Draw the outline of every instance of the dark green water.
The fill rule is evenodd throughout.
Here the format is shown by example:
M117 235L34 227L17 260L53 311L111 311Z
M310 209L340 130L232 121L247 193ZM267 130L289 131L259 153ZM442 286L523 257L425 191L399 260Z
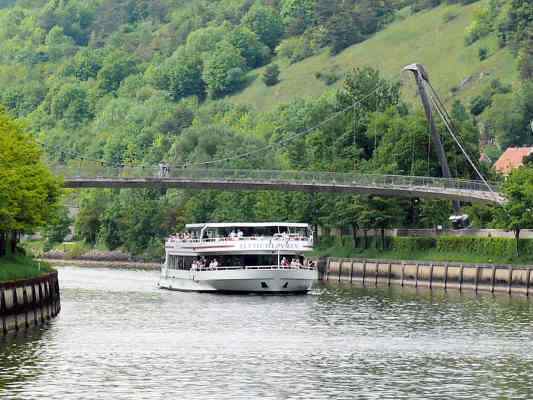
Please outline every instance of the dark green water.
M446 399L533 399L533 306L525 298L515 297L465 294L394 289L368 289L330 286L319 287L307 296L270 297L197 294L161 291L156 288L158 274L154 272L100 269L60 268L63 312L46 328L0 341L0 399Z

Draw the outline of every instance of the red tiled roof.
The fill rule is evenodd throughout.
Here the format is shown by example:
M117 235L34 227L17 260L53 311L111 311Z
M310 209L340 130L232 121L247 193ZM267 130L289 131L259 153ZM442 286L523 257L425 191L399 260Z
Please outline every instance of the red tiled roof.
M510 147L504 152L494 165L495 170L500 173L505 175L510 173L510 171L523 165L523 158L533 153L533 147L524 147L518 148Z

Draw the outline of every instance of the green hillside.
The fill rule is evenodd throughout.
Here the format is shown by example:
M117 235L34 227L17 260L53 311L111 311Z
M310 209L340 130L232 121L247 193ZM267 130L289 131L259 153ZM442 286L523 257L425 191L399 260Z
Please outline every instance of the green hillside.
M400 70L406 65L415 62L424 63L427 67L434 86L445 99L452 96L451 89L458 86L466 79L470 78L469 82L458 92L459 99L464 100L476 95L494 78L498 78L504 83L514 83L518 77L515 59L508 48L499 49L495 32L470 46L465 46L465 30L472 21L475 10L488 2L482 1L467 6L447 5L415 14L394 23L365 42L352 46L332 58L328 51L291 65L283 60L279 60L281 68L280 84L268 88L260 79L256 79L251 85L241 92L231 97L235 103L252 105L262 111L270 110L282 103L286 103L297 97L316 97L328 88L323 82L315 78L316 73L337 65L341 73L360 67L369 65L381 71L386 78L400 79ZM414 94L415 89L406 76L401 76L402 81L409 84L404 86L404 94ZM478 54L480 46L489 49L489 58L480 62ZM457 16L450 21L446 22L450 15ZM252 71L252 75L259 75L257 71ZM342 78L336 85L342 85Z
M84 168L110 168L115 171L133 167L154 171L162 161L173 171L183 168L274 169L438 176L442 173L429 138L426 120L416 99L413 78L399 73L406 64L417 62L427 65L433 82L445 101L466 149L475 160L482 152L492 160L509 146L533 145L529 125L533 117L533 39L533 7L528 0L70 0L4 1L0 14L0 115L19 119L42 144L44 156L52 162ZM397 200L325 194L294 193L148 190L89 190L80 192L80 211L76 218L76 237L92 246L124 250L151 259L161 257L163 239L187 222L224 221L307 221L316 226L383 228L394 226L427 228L446 223L452 210L447 202ZM469 179L477 177L450 136L442 135L453 176ZM62 210L45 231L48 248L59 240L54 232L64 232L66 210ZM479 210L479 227L492 221L491 211ZM405 100L411 100L414 106L405 107ZM464 102L455 102L452 93Z

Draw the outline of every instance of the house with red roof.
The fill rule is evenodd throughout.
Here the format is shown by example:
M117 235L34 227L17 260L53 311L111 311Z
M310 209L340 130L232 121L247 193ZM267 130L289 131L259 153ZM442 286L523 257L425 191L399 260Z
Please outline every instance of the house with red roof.
M505 151L497 161L494 165L496 171L503 175L508 175L512 170L517 168L523 165L523 159L533 153L533 147L522 147L518 148L514 147L509 147Z

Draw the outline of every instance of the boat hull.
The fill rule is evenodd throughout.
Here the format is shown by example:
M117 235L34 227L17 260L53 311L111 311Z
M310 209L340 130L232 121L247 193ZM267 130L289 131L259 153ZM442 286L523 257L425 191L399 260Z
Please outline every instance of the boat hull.
M159 288L181 291L206 292L230 293L285 294L307 293L318 278L316 270L292 269L234 269L236 270L194 271L164 270L159 281Z

